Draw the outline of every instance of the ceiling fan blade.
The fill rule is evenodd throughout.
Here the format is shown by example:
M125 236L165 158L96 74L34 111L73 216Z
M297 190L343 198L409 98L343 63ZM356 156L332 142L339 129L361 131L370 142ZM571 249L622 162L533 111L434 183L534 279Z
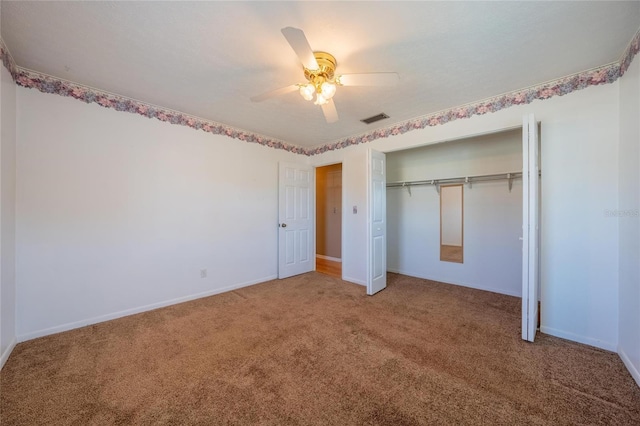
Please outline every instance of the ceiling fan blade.
M328 123L332 123L338 121L338 114L332 98L328 102L322 105L322 110L324 115L327 122Z
M299 89L299 86L296 84L274 90L249 98L253 102L261 102L267 99L285 94Z
M338 78L339 83L343 86L393 86L398 84L399 80L399 75L394 72L384 72L380 73L368 73L348 74L340 75Z
M304 67L311 70L317 70L319 67L313 52L303 31L299 29L291 27L284 27L281 31L297 55Z

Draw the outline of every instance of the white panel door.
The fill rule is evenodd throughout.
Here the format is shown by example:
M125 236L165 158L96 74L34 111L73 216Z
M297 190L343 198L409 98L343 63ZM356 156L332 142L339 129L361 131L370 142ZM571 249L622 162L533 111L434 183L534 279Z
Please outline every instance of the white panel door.
M386 175L385 154L368 149L368 187L367 232L368 236L367 243L367 294L372 295L386 288L387 269L386 260Z
M314 210L314 190L313 167L304 165L279 163L279 213L278 260L278 278L284 278L312 271L315 267L313 214Z
M539 279L539 184L538 141L538 126L533 114L523 116L523 247L522 270L522 339L532 342L534 341L538 322Z

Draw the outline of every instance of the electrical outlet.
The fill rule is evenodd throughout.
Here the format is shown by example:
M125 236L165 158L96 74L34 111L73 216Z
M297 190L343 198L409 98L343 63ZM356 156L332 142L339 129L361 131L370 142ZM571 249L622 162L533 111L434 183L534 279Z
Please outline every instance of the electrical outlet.
M358 211L357 206L353 206L353 214L357 214Z
M206 278L207 276L207 269L201 269L200 272L200 277L202 278Z

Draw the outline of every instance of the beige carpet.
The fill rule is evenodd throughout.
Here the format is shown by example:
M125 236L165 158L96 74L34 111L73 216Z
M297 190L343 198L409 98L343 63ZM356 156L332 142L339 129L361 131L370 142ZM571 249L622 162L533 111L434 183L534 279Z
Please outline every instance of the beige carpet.
M616 354L539 334L535 345L520 341L520 301L516 298L391 274L388 288L374 297L365 296L364 288L316 273L288 278L19 344L0 374L0 415L2 425L221 424L297 425L477 425L575 425L579 424L640 425L640 391Z

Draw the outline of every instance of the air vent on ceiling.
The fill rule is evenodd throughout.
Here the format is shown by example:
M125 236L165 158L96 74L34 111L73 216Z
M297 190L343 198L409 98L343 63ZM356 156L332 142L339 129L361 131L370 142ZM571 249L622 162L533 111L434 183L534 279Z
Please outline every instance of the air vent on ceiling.
M384 113L381 113L361 120L359 121L366 123L366 124L370 124L390 117Z

